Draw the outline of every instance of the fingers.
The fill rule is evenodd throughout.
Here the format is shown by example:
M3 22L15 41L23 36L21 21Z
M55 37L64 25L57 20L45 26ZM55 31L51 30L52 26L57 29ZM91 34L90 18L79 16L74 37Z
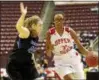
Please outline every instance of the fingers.
M26 12L27 10L27 5L25 8Z
M48 64L48 60L46 59L44 59L44 63L47 64Z
M20 4L20 9L22 14L26 14L27 12L27 7L24 7L24 5L22 1Z
M24 5L22 1L20 4L20 9L23 10L24 10Z

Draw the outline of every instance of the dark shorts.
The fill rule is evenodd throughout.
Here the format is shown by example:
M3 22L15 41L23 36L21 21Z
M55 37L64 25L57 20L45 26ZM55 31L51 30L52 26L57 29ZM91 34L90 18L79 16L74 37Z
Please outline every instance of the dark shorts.
M23 50L17 50L13 51L11 55L9 57L9 61L6 68L7 70L7 72L9 76L12 80L33 80L39 76L39 75L35 67L33 60L31 58L32 55L25 50L21 49Z

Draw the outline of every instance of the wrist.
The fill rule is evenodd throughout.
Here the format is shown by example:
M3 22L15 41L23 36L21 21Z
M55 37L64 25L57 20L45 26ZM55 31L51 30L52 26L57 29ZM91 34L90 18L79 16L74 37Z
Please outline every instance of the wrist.
M21 15L24 17L27 15L23 13Z

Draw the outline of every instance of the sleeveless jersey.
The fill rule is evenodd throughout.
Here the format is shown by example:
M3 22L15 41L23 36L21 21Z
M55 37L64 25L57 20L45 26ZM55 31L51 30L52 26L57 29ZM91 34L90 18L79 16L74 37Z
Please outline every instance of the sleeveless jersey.
M64 30L62 35L60 36L58 33L55 29L55 27L50 29L49 28L49 32L51 36L50 41L51 39L51 42L54 46L54 50L52 52L57 55L64 54L68 53L74 46L74 41L71 36L70 33L70 28L65 26L64 25Z
M17 44L17 48L20 49L24 49L28 51L30 53L32 53L36 51L38 44L38 37L32 38L34 37L29 36L29 37L25 39L19 38L18 37Z

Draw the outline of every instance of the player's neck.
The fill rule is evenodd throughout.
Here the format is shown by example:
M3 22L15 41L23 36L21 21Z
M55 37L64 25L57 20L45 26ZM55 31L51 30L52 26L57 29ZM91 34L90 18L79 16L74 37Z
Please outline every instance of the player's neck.
M64 30L64 28L62 27L57 27L55 28L57 32L60 36L63 34Z
M62 26L56 26L55 29L59 31L63 31L64 27Z

